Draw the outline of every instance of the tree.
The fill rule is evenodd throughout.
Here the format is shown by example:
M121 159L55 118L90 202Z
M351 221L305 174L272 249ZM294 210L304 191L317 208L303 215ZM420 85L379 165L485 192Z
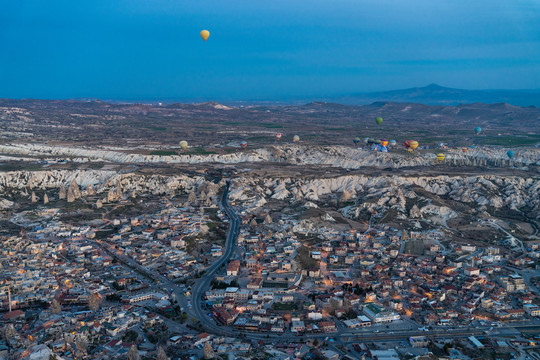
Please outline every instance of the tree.
M161 347L159 347L158 350L156 360L168 360L168 358L163 348Z
M185 312L183 312L180 317L180 323L182 323L182 324L186 322L188 318L188 314Z
M140 358L138 350L136 346L137 345L132 345L129 350L127 354L127 360L140 360Z
M100 306L100 302L101 298L100 298L99 294L93 292L89 294L88 301L88 305L91 311L96 311L98 310Z
M51 301L50 305L51 311L54 314L59 314L61 311L61 306L59 302L55 299L53 298Z

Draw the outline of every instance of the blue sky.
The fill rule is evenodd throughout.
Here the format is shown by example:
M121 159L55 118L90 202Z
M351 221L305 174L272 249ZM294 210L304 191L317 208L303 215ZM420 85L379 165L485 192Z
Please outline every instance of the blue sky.
M0 13L0 97L66 98L89 97L108 99L252 100L320 97L421 86L434 82L445 86L470 89L538 88L540 83L540 1L534 0L309 0L243 0L192 1L188 0L70 0L63 1L24 0L3 2ZM198 35L201 29L208 29L212 34L205 44Z

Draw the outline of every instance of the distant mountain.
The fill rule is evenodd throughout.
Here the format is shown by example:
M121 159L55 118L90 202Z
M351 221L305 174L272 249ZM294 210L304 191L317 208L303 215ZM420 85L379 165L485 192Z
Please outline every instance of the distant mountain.
M532 90L468 90L449 88L434 84L423 87L417 87L399 90L354 94L334 99L332 101L349 104L366 104L378 101L396 102L419 103L433 105L456 105L464 103L506 103L519 106L540 106L540 89Z

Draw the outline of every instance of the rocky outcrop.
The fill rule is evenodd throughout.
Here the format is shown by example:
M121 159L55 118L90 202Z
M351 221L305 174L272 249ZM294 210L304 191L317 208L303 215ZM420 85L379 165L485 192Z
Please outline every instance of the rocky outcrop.
M206 184L205 178L200 176L191 177L183 175L169 176L155 175L121 174L111 171L81 170L50 170L30 172L24 171L0 172L0 194L4 193L9 190L24 194L31 183L34 190L60 189L58 196L60 200L68 199L74 201L84 195L88 196L88 191L80 192L80 186L87 186L98 187L96 194L106 194L111 190L113 199L118 199L122 197L124 192L140 194L144 193L159 194L165 194L173 192L183 193L193 191L202 185ZM65 188L69 183L69 189Z
M91 184L89 184L86 188L86 192L88 196L94 196L96 193L96 191L93 185Z
M414 204L409 213L409 217L412 218L420 218L422 217L422 213L416 204Z
M65 198L66 200L67 194L66 188L62 185L61 184L59 191L59 200L64 200Z
M0 199L0 210L4 210L9 209L14 206L14 202L6 199Z
M123 152L117 149L97 149L24 143L0 145L0 153L22 155L30 157L53 156L68 159L75 162L87 162L91 160L124 163L155 163L159 162L192 164L197 163L219 163L228 164L252 162L274 162L307 165L325 165L353 169L369 166L400 168L414 166L434 166L436 154L419 151L413 154L382 153L342 146L285 145L256 149L250 152L242 152L227 154L193 155L180 155L168 156L146 155L129 152ZM508 162L506 154L508 149L496 147L472 148L464 155L460 149L449 149L445 150L446 159L445 164L451 166L483 166L487 165L501 167L524 167L532 165L540 165L540 150L531 148L519 152L519 156Z
M469 204L474 207L489 206L496 208L508 207L512 209L529 208L540 212L540 180L533 178L521 178L509 176L492 176L494 175L464 177L460 176L403 176L383 177L359 175L351 175L321 179L304 178L270 179L250 178L246 177L234 179L230 194L233 200L242 201L244 206L252 210L264 205L268 198L287 200L291 202L306 201L306 204L313 204L330 199L343 199L344 191L354 195L350 200L355 200L360 197L365 200L372 199L369 203L358 205L364 208L389 207L404 213L407 202L425 196L416 192L416 188L421 188L436 197L446 197L457 202ZM455 216L446 208L432 204L428 206L415 206L407 215L418 218L433 215L436 211L444 218Z
M81 193L79 187L75 181L74 179L69 186L67 192L67 202L69 203L73 202L81 197Z

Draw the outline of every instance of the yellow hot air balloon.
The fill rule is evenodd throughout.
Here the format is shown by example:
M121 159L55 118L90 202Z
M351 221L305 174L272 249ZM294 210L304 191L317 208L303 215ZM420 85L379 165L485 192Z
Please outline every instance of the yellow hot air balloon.
M437 154L437 159L439 162L443 162L445 158L445 155L441 153Z
M418 146L420 144L416 141L413 141L409 143L410 148L414 151Z
M293 142L299 142L300 141L300 137L298 135L294 135L293 140Z
M202 30L200 33L201 38L206 42L206 41L210 35L210 32L207 30Z
M182 142L181 140L179 144L182 150L186 150L188 147L188 142L184 140Z

